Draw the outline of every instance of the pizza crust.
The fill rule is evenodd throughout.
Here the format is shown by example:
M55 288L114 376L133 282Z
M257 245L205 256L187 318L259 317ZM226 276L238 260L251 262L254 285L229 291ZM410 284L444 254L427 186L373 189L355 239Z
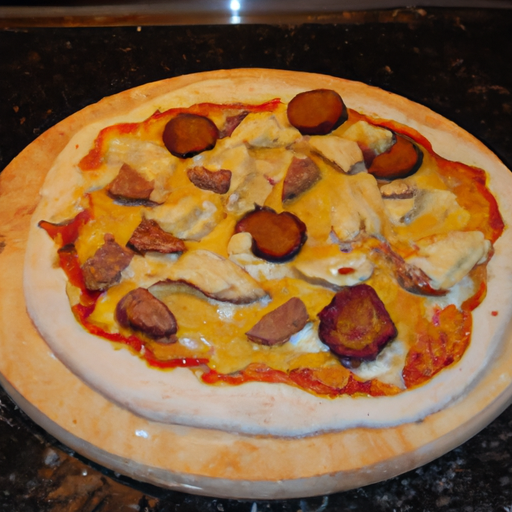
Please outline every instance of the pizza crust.
M438 154L486 169L490 175L490 188L498 198L505 223L510 226L512 188L509 172L492 153L466 133L425 108L379 90L351 82L314 75L266 70L220 71L161 82L109 98L76 114L47 132L16 159L2 175L1 217L7 219L2 230L8 244L0 256L0 266L7 277L2 283L1 336L1 382L31 416L66 443L95 460L136 478L194 493L232 497L265 498L304 496L346 489L387 478L435 458L477 432L511 401L512 349L510 345L511 267L507 257L512 240L508 229L495 245L496 253L489 267L489 291L486 300L474 313L473 341L460 364L442 372L427 385L399 396L373 400L387 406L370 407L358 399L323 400L292 388L256 383L222 390L200 384L188 371L154 372L126 351L114 351L110 344L86 334L85 347L94 348L93 365L104 364L105 371L75 377L55 356L74 369L67 345L52 344L51 352L25 312L25 299L21 290L23 264L20 258L27 243L30 219L42 181L59 153L78 130L95 122L111 123L113 118L131 111L141 101L152 101L168 91L190 85L193 91L207 79L245 82L261 87L261 82L284 83L290 79L298 91L320 86L338 89L350 107L412 126L428 138ZM41 265L44 240L31 235L25 268L25 292L29 309L41 332L54 331L50 320L58 319L64 333L74 336L74 329L81 329L56 307L63 294L63 281L50 279L53 285L45 286L44 272L61 272ZM126 374L144 381L149 373L158 374L158 380L176 376L186 384L183 392L211 391L215 405L207 416L202 408L178 402L162 413L161 404L168 404L169 397L156 391L150 400L135 393L129 401L126 393L118 393L120 385L126 391ZM233 419L232 394L242 392L243 400L258 401L258 407L249 407ZM279 402L312 412L293 418L280 412ZM116 369L124 359L133 372L122 375ZM105 375L109 372L116 376L105 390ZM410 412L411 402L422 402L418 410ZM15 325L8 321L14 314L18 320ZM161 454L172 452L172 462ZM11 343L12 338L22 340L22 345ZM448 395L446 389L454 384L454 392Z

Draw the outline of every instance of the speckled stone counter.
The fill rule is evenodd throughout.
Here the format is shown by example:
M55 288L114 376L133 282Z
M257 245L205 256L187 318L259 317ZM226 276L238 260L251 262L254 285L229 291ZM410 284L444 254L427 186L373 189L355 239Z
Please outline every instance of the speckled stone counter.
M465 128L491 148L508 166L512 168L512 10L450 10L429 8L351 13L341 16L337 23L293 25L215 25L162 27L48 28L9 29L0 31L0 169L4 168L23 148L47 128L81 108L106 96L151 81L188 73L222 68L263 67L318 72L373 84L426 105ZM428 465L385 482L349 492L313 498L271 502L245 502L205 498L165 490L126 479L75 455L30 421L0 389L0 511L66 511L107 512L120 511L297 512L356 510L395 511L512 511L512 407L508 409L486 429L464 445Z

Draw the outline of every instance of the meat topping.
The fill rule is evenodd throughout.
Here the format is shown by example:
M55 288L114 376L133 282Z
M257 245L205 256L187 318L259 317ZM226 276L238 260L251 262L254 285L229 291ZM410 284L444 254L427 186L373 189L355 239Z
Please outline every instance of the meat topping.
M263 316L246 334L249 339L256 343L269 346L281 345L288 341L292 335L302 330L309 319L308 313L304 304L299 298L295 297Z
M219 132L219 139L230 137L233 132L237 127L245 118L249 112L244 111L238 114L227 117L224 125Z
M236 233L247 232L251 234L253 238L253 245L252 250L255 255L268 261L279 262L287 261L293 258L300 250L307 239L306 226L298 217L291 213L286 211L279 213L268 207L263 207L257 206L254 210L246 214L237 224L235 228Z
M373 288L364 284L351 287L346 287L336 294L330 304L319 313L320 322L319 329L319 337L333 352L342 358L352 358L364 360L374 360L385 345L397 336L397 330L384 305Z
M375 178L385 180L393 180L399 178L404 178L413 174L421 167L423 160L423 153L413 141L407 137L396 133L396 142L385 152L376 156L368 170Z
M123 164L118 174L108 187L109 194L114 198L126 201L149 201L151 194L154 189L154 181L148 181L135 170L127 164Z
M166 125L162 137L162 141L171 154L180 158L190 158L204 151L212 149L215 147L219 134L217 127L209 118L194 114L184 113L178 115L170 120Z
M294 199L310 188L320 179L321 175L319 169L312 159L308 158L301 159L296 157L294 157L288 169L283 183L282 198L283 202Z
M232 173L228 170L222 169L218 171L210 171L204 167L197 166L187 170L188 179L197 187L204 190L208 190L218 194L224 194L228 192L230 187Z
M121 273L130 263L134 253L129 249L124 248L119 245L111 234L105 234L104 239L105 243L97 250L98 251L81 266L83 274L86 288L90 290L106 290L111 286L119 282Z
M120 300L116 308L116 319L121 326L142 332L151 338L161 343L172 343L176 341L177 323L175 317L165 304L155 297L146 288L137 288L126 295Z
M304 135L324 135L330 132L339 126L348 119L348 113L345 105L342 99L338 93L332 90L326 89L318 89L297 94L288 104L287 113L290 124L296 128Z
M186 248L185 244L182 240L163 230L155 220L143 218L143 219L130 238L127 245L142 254L152 251L167 254L179 252L183 252Z

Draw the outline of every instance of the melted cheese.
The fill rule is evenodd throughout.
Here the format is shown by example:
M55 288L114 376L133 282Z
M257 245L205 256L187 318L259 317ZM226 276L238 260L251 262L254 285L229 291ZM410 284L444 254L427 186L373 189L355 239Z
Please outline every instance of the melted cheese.
M317 286L307 285L297 280L288 278L283 281L279 280L267 281L264 286L271 299L240 306L207 299L198 292L186 288L177 292L175 288L162 284L151 290L159 299L164 301L179 320L178 337L210 347L210 367L222 373L230 373L241 369L252 363L264 362L275 369L286 370L290 362L299 357L305 362L309 353L325 352L325 348L317 338L315 316L332 297L333 292ZM298 294L302 292L301 296L315 325L307 326L295 336L293 343L287 343L280 347L267 347L251 343L244 334L264 315ZM329 360L336 361L329 351L326 355Z
M337 245L333 244L321 247L324 250L315 250L315 248L310 247L304 251L300 258L297 258L293 265L303 276L326 286L333 285L338 287L347 286L353 286L369 279L373 272L374 266L372 262L368 260L367 256L362 250L355 250L348 252L342 252Z
M104 235L108 233L114 235L117 243L123 246L127 243L133 232L141 221L143 216L149 211L145 208L141 207L120 205L116 203L106 194L104 190L100 190L91 194L91 201L94 212L94 218L82 228L80 235L75 245L80 261L84 262L89 258L93 256L97 249L103 245L104 241Z
M164 230L179 238L187 240L199 240L211 233L224 216L218 199L210 194L196 187L188 186L170 193L168 200L162 205L153 208L147 212L147 218L156 220Z

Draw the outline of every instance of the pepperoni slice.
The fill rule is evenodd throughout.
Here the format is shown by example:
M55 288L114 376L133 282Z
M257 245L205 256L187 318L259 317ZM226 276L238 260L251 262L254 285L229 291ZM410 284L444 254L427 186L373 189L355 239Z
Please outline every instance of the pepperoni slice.
M178 115L170 120L166 125L163 132L162 139L164 144L171 154L180 158L190 158L204 151L209 150L214 148L219 137L219 132L216 126L209 118L194 114L184 113Z
M408 138L400 134L396 134L396 142L391 146L389 150L375 157L367 171L378 179L389 180L404 178L413 174L420 168L423 160L423 153L415 143Z
M348 119L348 113L345 105L341 97L337 92L327 89L317 89L297 94L288 104L287 113L290 124L299 130L302 135L324 135L329 133Z
M292 259L300 250L307 239L306 226L298 217L289 212L283 212L279 213L268 207L263 207L257 206L254 210L248 213L239 220L235 228L236 233L247 232L251 234L253 239L253 245L252 250L255 255L268 261L275 262L283 262Z
M321 340L330 347L331 351L342 358L352 358L364 360L374 360L385 345L397 336L397 330L384 305L373 288L365 284L344 288L336 294L330 304L319 313L320 322L318 334Z

